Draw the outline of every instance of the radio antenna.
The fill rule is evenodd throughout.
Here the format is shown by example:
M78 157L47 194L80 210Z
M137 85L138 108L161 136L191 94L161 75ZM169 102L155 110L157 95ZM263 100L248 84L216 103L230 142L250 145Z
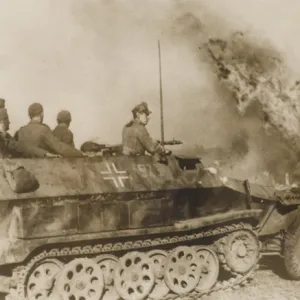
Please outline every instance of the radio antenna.
M163 107L163 101L162 84L162 74L161 59L160 42L160 40L158 40L158 47L159 65L159 77L160 95L160 113L161 123L161 144L164 148L164 124Z

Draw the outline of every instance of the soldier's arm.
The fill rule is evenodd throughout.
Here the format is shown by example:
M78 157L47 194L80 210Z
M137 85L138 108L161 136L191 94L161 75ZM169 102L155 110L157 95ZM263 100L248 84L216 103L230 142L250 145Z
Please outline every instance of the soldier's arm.
M163 153L163 149L161 145L151 138L146 128L143 126L139 132L138 138L145 149L151 154L159 153Z
M47 152L44 150L32 145L27 144L23 142L17 141L13 138L10 136L9 135L6 139L6 147L13 153L17 153L25 155L27 157L45 157Z
M58 140L53 134L51 130L45 130L45 131L42 138L43 138L44 143L53 151L56 153L66 157L72 157L83 156L83 154L78 150Z

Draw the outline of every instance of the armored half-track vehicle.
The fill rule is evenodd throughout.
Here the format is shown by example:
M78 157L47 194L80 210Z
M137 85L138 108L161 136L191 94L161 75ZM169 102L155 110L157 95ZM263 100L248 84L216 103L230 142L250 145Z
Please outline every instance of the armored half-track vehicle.
M0 288L8 299L26 299L39 300L50 299L79 300L122 299L126 300L157 299L175 299L183 295L193 295L199 298L204 295L245 284L253 275L261 255L274 254L283 256L290 276L294 279L300 279L300 216L298 208L300 201L298 194L288 191L277 191L273 188L221 177L203 166L200 159L170 155L161 161L152 156L131 157L119 155L105 155L92 157L33 159L6 159L1 161L0 186L0 238ZM279 243L270 243L276 237Z

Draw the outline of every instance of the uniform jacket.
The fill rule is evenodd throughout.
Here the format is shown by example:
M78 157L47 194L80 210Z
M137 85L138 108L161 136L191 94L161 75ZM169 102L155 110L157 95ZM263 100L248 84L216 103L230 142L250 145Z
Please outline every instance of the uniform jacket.
M37 147L33 146L20 142L16 141L10 134L6 133L0 133L0 157L4 158L11 157L45 157L46 153L46 151Z
M82 156L82 153L80 151L61 142L55 137L51 130L49 126L40 123L33 120L26 125L22 127L18 131L15 136L18 141L38 147L45 150L45 151L57 154L64 156Z
M151 138L145 126L138 121L134 120L125 125L122 134L123 154L128 155L144 155L146 150L149 154L154 154L161 151L161 149L158 143Z
M75 148L73 136L73 134L69 128L63 123L60 124L59 123L53 131L53 134L62 142L71 146Z

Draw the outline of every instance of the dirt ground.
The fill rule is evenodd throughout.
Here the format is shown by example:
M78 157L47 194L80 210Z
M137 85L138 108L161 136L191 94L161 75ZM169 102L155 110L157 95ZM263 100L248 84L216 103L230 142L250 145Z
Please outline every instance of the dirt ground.
M285 272L282 260L278 257L270 258L261 261L260 268L256 272L254 278L246 287L242 287L236 290L231 291L219 292L212 295L200 299L203 300L248 300L252 299L259 300L300 300L300 282L294 281L289 280Z

